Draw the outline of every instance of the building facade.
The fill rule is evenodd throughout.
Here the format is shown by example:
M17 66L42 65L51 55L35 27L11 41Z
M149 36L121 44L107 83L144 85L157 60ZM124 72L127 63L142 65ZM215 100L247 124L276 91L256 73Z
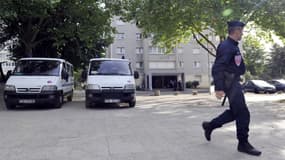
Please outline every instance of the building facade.
M15 62L11 60L10 59L10 54L11 54L8 49L8 47L6 47L1 50L0 51L0 63L1 63L4 74L6 74L9 70L13 70L15 67Z
M165 54L165 49L154 46L150 38L143 38L141 31L135 24L122 22L119 18L114 18L112 24L117 30L113 44L110 45L105 56L111 58L121 58L123 57L131 61L133 69L139 72L141 78L137 80L137 87L150 90L157 88L172 88L178 85L185 87L186 82L191 81L199 81L201 88L209 88L211 81L211 67L214 61L214 57L211 56L193 40L186 44L182 44L173 50L173 53ZM217 38L213 36L211 40L218 42Z

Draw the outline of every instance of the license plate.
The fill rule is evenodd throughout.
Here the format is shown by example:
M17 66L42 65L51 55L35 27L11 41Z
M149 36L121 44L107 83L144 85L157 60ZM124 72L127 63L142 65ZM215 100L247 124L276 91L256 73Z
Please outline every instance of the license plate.
M121 101L118 99L105 99L105 101L103 102L108 103L119 103Z
M19 100L19 103L26 104L31 104L35 103L35 100L33 99L23 99Z

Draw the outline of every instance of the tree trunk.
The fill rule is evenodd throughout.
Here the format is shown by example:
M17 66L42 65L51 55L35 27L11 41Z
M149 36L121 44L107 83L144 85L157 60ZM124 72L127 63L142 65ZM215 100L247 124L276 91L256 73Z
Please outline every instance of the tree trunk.
M28 45L25 45L25 56L28 57L32 57L33 55L32 51L32 47Z
M4 82L6 78L5 77L2 66L3 63L0 63L0 73L1 79L0 77L0 82Z

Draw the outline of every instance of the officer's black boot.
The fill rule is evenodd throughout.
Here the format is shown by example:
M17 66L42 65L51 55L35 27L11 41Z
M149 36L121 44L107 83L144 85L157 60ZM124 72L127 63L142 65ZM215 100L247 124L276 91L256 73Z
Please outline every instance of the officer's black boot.
M238 145L238 151L241 152L249 154L249 155L260 156L262 152L256 149L247 141L240 141Z
M206 139L209 141L211 140L211 134L214 128L210 125L210 122L204 122L203 121L202 126L204 130L204 134Z

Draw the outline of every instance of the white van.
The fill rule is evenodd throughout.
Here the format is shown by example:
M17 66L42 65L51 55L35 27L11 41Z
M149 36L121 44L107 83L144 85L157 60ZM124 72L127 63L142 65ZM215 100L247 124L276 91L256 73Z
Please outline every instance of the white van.
M123 59L99 58L95 58L90 60L87 78L86 89L86 109L97 103L128 103L130 107L135 107L136 103L136 87L134 78L138 78L138 72L132 72L131 65L129 60Z
M40 104L49 104L56 108L61 108L63 101L66 96L68 101L72 101L74 85L73 68L72 64L62 59L50 58L22 58L16 63L16 67L7 81L4 90L4 99L7 109L15 109L17 105Z

